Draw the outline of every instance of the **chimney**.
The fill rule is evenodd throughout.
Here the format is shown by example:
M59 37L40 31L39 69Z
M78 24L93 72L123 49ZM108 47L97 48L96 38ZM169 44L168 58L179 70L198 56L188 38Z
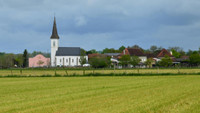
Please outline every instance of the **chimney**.
M125 50L124 48L123 53L125 56Z

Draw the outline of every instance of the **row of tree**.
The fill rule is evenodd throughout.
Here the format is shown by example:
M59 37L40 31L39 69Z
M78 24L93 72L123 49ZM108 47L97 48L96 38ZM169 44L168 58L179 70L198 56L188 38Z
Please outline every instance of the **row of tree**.
M41 54L47 57L50 57L50 54L49 53L39 52L35 51L31 53L27 53L29 52L25 49L23 53L24 54L15 54L9 53L11 54L4 53L0 53L0 68L4 68L17 67L28 67L28 59L29 57L33 57L39 54Z

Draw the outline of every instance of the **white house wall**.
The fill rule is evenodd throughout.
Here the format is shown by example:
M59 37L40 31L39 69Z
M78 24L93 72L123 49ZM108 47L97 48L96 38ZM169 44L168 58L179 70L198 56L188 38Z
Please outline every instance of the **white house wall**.
M81 66L80 61L80 56L56 56L56 66ZM88 62L88 58L86 55L85 57Z
M142 63L146 62L147 61L147 57L145 56L139 56L139 58L140 58Z

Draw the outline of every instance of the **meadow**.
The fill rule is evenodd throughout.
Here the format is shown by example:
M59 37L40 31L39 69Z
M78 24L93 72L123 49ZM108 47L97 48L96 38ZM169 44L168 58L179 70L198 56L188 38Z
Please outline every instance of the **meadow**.
M121 76L113 77L115 76L93 77L26 77L0 78L0 112L3 113L28 113L32 112L39 113L52 113L50 112L58 113L62 112L77 113L117 113L122 112L129 113L140 113L138 112L147 113L145 112L152 113L200 113L200 93L200 75L177 75L175 76Z
M178 68L162 69L157 68L153 69L114 69L116 70L112 69L70 69L66 68L50 69L44 69L40 68L38 69L8 69L0 70L0 77L3 76L11 75L24 76L35 76L50 75L54 76L55 74L63 76L66 75L78 75L95 74L131 74L167 74L200 74L200 69L198 68L184 68L180 69Z

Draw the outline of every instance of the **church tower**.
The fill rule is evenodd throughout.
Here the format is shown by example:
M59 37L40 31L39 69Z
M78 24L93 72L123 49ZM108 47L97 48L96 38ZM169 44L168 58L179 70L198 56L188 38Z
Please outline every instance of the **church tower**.
M51 66L54 67L56 66L56 56L55 58L56 54L57 49L58 51L59 43L59 37L57 31L56 23L56 19L54 16L54 21L52 33L51 38L50 36L51 42Z

